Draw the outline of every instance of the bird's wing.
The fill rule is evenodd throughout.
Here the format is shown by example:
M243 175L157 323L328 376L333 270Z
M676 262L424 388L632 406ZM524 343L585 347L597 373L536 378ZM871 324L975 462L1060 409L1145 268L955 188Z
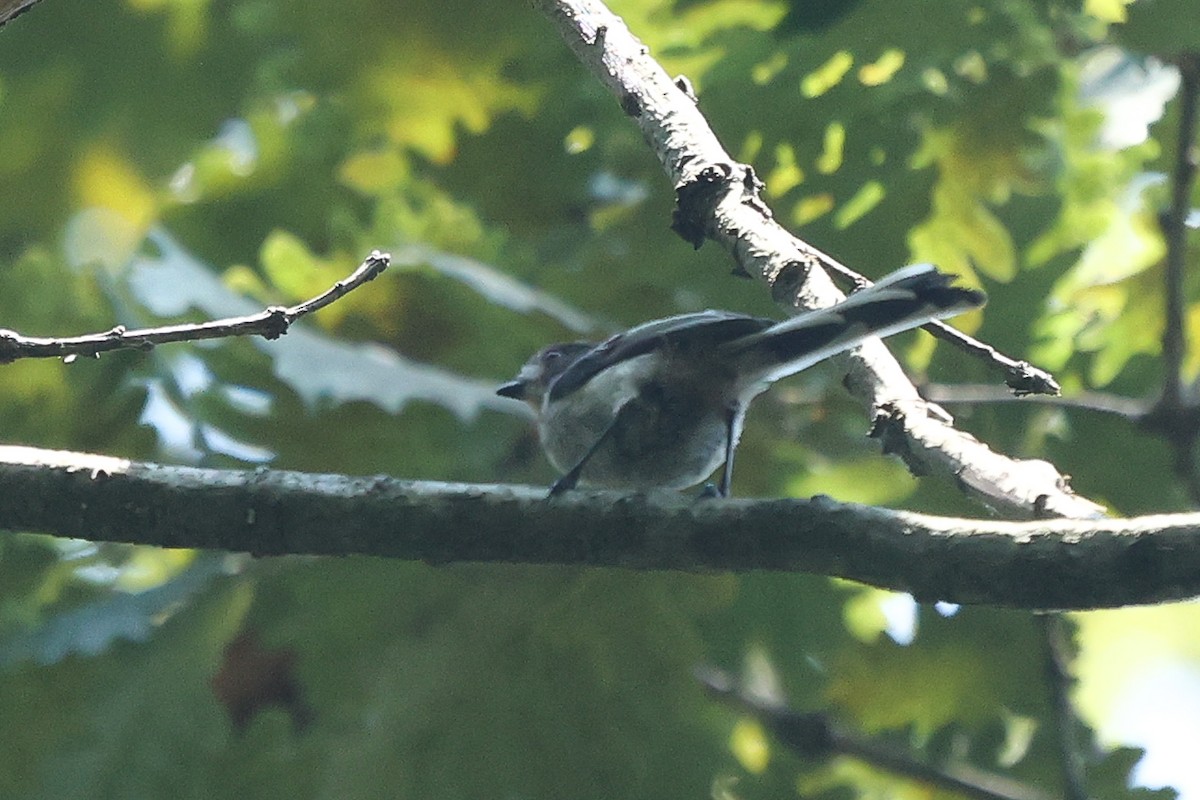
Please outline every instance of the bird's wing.
M554 381L549 393L550 400L561 399L578 390L601 371L620 363L667 347L682 348L705 346L716 348L742 337L763 331L775 324L774 320L717 310L706 310L647 322L611 337L598 345L575 361Z

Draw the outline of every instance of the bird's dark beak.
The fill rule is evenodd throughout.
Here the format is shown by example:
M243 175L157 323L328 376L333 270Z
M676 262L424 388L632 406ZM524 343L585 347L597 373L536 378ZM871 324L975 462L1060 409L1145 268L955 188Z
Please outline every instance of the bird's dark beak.
M501 386L496 390L496 394L503 397L519 400L525 399L527 386L527 382L523 380L515 380Z

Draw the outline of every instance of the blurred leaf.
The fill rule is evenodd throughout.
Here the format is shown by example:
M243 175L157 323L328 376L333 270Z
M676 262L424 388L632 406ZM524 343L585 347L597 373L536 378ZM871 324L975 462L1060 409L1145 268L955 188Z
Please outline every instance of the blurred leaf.
M1040 641L1032 621L1024 615L967 608L950 620L923 609L918 636L911 646L902 646L884 638L846 652L833 670L827 696L833 705L848 710L868 732L912 726L919 741L952 722L974 728L995 719L999 708L1036 716L1045 710L1045 698L1021 689L1040 684L1040 664L1029 654L1040 652ZM878 675L888 675L887 681L878 681Z
M1167 58L1174 57L1188 51L1200 51L1200 11L1195 4L1186 0L1138 0L1128 5L1125 18L1116 18L1113 34L1116 40L1131 50Z
M0 388L0 425L7 440L147 458L454 480L551 480L522 406L495 398L493 387L542 345L709 306L778 316L759 283L732 280L725 252L693 249L668 231L674 190L626 115L533 12L517 5L438 1L102 0L43 4L4 31L0 76L0 318L5 326L41 336L248 313L309 297L342 278L372 249L392 250L397 267L272 343L231 341L76 361L7 364ZM928 789L847 760L801 765L700 693L689 673L698 661L745 672L800 710L829 710L928 759L998 769L1035 786L1056 787L1061 772L1036 627L1023 615L967 608L948 618L905 597L805 575L696 576L504 567L438 567L365 560L280 559L188 590L175 555L6 538L0 546L0 629L24 650L0 684L4 741L0 797L160 797L794 796L930 796ZM920 256L986 286L992 299L984 313L959 321L1014 357L1042 359L1071 391L1094 385L1140 397L1157 388L1162 284L1158 217L1179 143L1176 71L1143 53L1168 57L1191 42L1188 8L1174 0L947 0L860 0L837 5L750 0L621 0L614 7L671 73L690 76L718 136L765 177L774 214L815 245L874 277ZM863 436L867 423L828 368L801 376L758 401L739 450L738 493L816 493L962 515L978 512L951 482L916 481ZM1166 447L1121 420L1066 409L954 406L958 424L1002 452L1054 460L1080 490L1125 513L1186 507ZM1137 652L1165 648L1116 626L1110 646L1085 646L1079 688L1109 749L1141 732L1116 711L1168 679ZM994 381L981 365L916 333L893 347L932 380ZM1124 794L1135 755L1117 750L1090 765L1094 796ZM1195 668L1186 626L1160 608L1142 630L1174 630L1179 674ZM1147 781L1167 751L1150 743L1133 777ZM1183 696L1143 711L1153 724L1186 707ZM257 637L243 663L226 654L247 630ZM1140 37L1139 52L1122 50L1119 37ZM289 711L313 712L299 731Z
M225 708L236 731L242 732L262 710L277 706L291 714L295 730L302 730L311 720L312 712L305 699L295 674L296 652L291 648L268 649L263 647L256 632L251 629L241 633L225 647L222 664L212 679L213 693Z
M159 586L136 593L115 593L105 598L46 616L35 629L0 641L0 669L8 670L24 662L31 661L41 665L53 664L72 656L99 656L118 641L145 641L164 622L184 608L193 597L207 588L214 579L226 573L225 556L218 554L203 554L190 565Z
M140 644L118 643L102 658L68 658L44 667L27 666L6 673L0 685L0 708L5 709L5 724L17 726L25 733L6 753L5 769L0 770L0 793L9 798L98 798L143 797L183 791L183 797L201 797L206 789L196 781L215 770L231 770L232 765L219 757L228 738L227 726L207 686L223 645L237 627L251 594L249 585L223 583L220 590L201 593L193 604L167 621L149 641ZM232 782L251 780L252 775L229 771L227 778ZM46 703L48 692L57 702Z
M392 254L394 265L412 265L427 264L440 273L461 282L478 293L489 302L526 314L537 311L548 315L576 334L594 332L597 324L581 311L571 307L550 294L516 282L499 270L477 261L450 253L413 246Z
M433 367L419 364L376 345L342 343L305 328L302 323L274 343L256 339L255 344L272 358L276 376L294 389L307 403L332 402L336 404L365 399L395 413L413 399L432 401L468 420L486 408L511 411L511 404L495 396L492 383L466 379ZM262 307L230 291L205 267L181 249L165 232L154 232L150 238L159 252L158 257L139 256L130 267L129 285L139 301L158 317L176 317L192 309L202 310L208 320L255 314Z

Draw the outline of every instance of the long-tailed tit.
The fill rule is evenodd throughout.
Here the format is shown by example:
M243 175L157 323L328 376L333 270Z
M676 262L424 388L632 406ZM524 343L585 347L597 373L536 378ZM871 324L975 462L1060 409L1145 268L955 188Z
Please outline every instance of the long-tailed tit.
M804 312L783 322L716 310L685 314L644 323L598 344L578 342L550 345L533 356L497 394L527 402L535 410L541 442L552 464L564 474L551 487L552 495L572 488L578 483L619 488L685 488L701 482L723 463L717 495L729 495L734 453L749 402L776 381L853 347L866 338L887 336L981 306L987 299L981 291L952 285L954 278L927 264L903 268L831 307Z

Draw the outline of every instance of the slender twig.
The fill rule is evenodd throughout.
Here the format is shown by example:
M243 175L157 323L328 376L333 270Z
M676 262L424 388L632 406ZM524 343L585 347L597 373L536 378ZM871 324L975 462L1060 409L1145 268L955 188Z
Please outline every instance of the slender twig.
M933 402L949 405L961 404L968 405L1015 403L1045 405L1103 413L1118 416L1136 424L1142 421L1153 405L1153 400L1130 398L1112 393L1087 391L1067 396L1036 395L1030 396L1017 396L1001 387L990 384L950 384L928 383L920 386L922 395Z
M931 765L908 750L878 739L849 731L825 712L797 712L780 701L762 699L742 689L726 672L703 666L695 671L696 678L711 695L754 717L785 746L805 760L822 759L842 755L854 757L871 765L915 780L931 788L956 792L975 800L1049 800L1050 796L1032 787L1007 777L967 765Z
M1171 206L1166 212L1163 226L1167 244L1165 279L1166 298L1165 323L1162 344L1164 367L1163 404L1177 406L1182 403L1181 368L1186 352L1185 316L1186 312L1185 282L1186 278L1186 220L1191 208L1191 194L1197 168L1197 108L1200 97L1200 53L1190 52L1178 57L1177 64L1180 74L1180 122L1176 157L1173 169Z
M1022 360L1016 360L1002 353L992 346L974 338L941 321L933 321L921 327L937 338L951 344L981 360L988 362L1004 371L1006 384L1016 396L1033 395L1058 396L1062 389L1051 373ZM857 290L869 287L873 283L864 276L825 253L805 243L822 267Z
M271 306L254 315L210 321L130 330L120 325L105 332L65 338L29 337L8 329L0 329L0 365L24 358L74 358L80 356L97 356L101 353L124 349L147 350L164 343L222 338L234 336L259 335L267 339L275 339L285 334L295 319L325 307L361 285L378 276L389 264L389 254L374 250L353 273L316 297L291 307Z
M1085 760L1080 739L1081 726L1071 698L1071 691L1074 681L1071 671L1074 650L1071 640L1072 623L1062 614L1053 613L1038 616L1046 649L1045 658L1045 669L1051 697L1052 713L1056 722L1063 778L1064 800L1088 800L1086 785Z

